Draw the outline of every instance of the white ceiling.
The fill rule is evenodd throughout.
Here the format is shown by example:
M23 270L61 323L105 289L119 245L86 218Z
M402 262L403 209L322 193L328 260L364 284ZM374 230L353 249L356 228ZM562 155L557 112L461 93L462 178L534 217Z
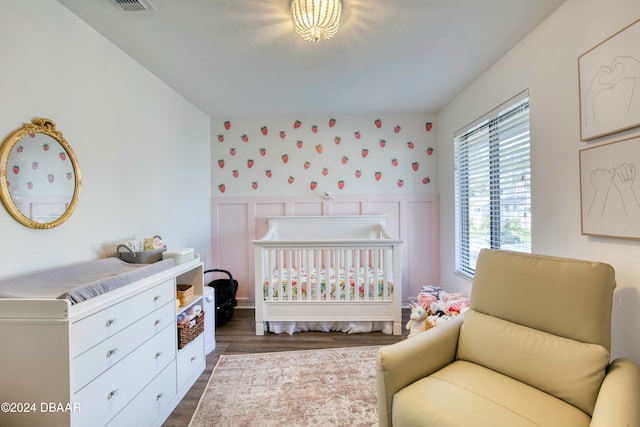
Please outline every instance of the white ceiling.
M158 10L139 12L122 12L109 0L57 0L191 102L211 116L246 116L253 115L436 112L562 4L565 0L343 0L343 18L339 31L332 40L315 43L303 41L293 31L290 19L289 0L151 0Z

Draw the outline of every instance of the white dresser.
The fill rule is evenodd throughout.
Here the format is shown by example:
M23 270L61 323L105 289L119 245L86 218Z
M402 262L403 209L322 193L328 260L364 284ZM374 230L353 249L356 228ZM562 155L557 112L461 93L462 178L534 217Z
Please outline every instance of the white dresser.
M160 426L205 369L204 333L178 351L176 320L176 284L194 285L196 302L203 297L203 267L199 260L193 260L73 306L66 300L0 300L0 416L0 426L31 427Z

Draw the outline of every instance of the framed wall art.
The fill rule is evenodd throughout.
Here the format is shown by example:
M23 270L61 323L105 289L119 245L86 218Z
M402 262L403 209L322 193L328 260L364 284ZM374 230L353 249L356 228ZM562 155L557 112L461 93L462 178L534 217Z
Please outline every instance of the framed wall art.
M579 154L580 168L581 212L582 234L587 235L622 238L627 239L640 239L640 170L640 137L632 137L581 150Z
M578 63L581 128L581 140L586 141L635 127L640 125L640 42L640 19L639 19L578 57Z

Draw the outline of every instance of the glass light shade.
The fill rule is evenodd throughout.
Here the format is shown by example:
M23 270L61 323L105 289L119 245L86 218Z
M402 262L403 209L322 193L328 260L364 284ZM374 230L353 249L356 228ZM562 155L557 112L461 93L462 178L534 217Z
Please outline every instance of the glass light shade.
M291 7L293 26L297 34L304 40L318 42L322 39L325 40L331 39L337 31L340 23L342 8L341 0L292 0Z

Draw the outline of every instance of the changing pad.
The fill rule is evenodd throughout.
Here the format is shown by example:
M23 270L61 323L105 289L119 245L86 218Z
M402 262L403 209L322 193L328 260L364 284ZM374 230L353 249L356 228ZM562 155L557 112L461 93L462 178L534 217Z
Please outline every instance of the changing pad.
M60 299L66 299L75 304L129 284L173 267L175 263L173 259L169 259L150 264L131 264L117 258L104 258L25 275L0 281L0 298Z

